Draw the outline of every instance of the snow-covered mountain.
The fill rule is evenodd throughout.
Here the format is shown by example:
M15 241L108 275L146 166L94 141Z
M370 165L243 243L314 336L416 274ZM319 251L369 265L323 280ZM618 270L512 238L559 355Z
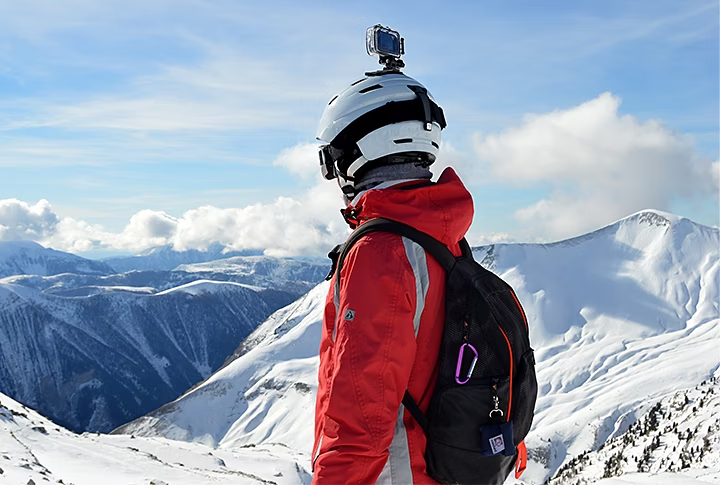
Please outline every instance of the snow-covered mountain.
M0 482L11 484L38 484L48 482L81 485L126 485L132 483L155 485L194 485L198 483L290 485L310 485L309 455L276 444L228 448L211 448L199 443L192 443L156 437L148 438L129 435L75 434L56 425L32 410L0 394ZM705 485L718 482L717 464L720 459L717 417L717 390L710 391L717 382L675 395L675 399L663 402L660 408L653 408L624 435L611 441L622 445L597 466L598 453L583 454L570 462L562 471L561 483L572 484L597 483L601 485ZM702 463L702 469L692 466L673 472L632 472L639 466L674 463L667 455L678 455L678 463ZM596 483L586 470L605 475L619 472L623 467L625 474L620 478L603 479ZM670 444L656 438L660 429L670 436ZM674 410L679 410L672 422L663 419ZM699 420L703 420L708 426L691 427ZM694 403L696 395L701 399Z
M77 297L59 296L14 283L12 277L0 281L0 390L73 430L108 431L173 399L218 369L243 339L272 312L255 290L242 284L201 280L156 293L153 288L125 286L108 286L90 296Z
M645 210L588 235L553 244L502 244L476 248L474 256L513 285L528 314L538 367L540 392L534 426L527 440L531 462L522 480L526 483L543 483L575 455L601 447L608 439L621 435L649 406L680 389L693 387L716 372L720 364L717 348L720 337L720 231L673 215ZM117 432L203 442L225 449L264 443L281 443L307 453L312 445L312 426L321 318L327 286L325 282L290 306L275 313L245 341L235 360L179 399L117 430Z
M290 292L299 296L307 292L324 279L331 268L329 258L282 258L262 256L238 256L202 263L181 265L174 270L204 275L221 274L231 277L236 281L257 286Z
M172 441L160 438L146 438L127 436L113 436L87 433L77 435L53 423L32 410L0 393L0 483L11 485L39 485L45 483L84 485L126 485L131 484L154 485L194 485L208 483L234 485L309 485L311 477L307 469L309 459L305 455L281 446L272 445L226 450L211 449L201 444Z
M240 283L254 287L260 296L275 310L292 302L323 280L329 270L330 264L328 259L310 258L279 258L263 256L238 256L227 259L192 265L182 265L173 271L159 270L135 270L123 273L102 275L94 275L65 273L51 276L21 275L6 278L4 281L60 296L88 296L109 291L117 291L121 287L130 287L143 288L151 292L160 291L179 286L198 280L208 280Z
M214 244L204 251L195 250L175 251L171 246L163 246L149 249L135 256L106 258L104 262L113 268L115 272L120 273L137 270L171 270L180 265L200 263L238 256L253 256L262 254L261 250L226 251L224 245Z
M87 259L71 254L46 248L34 242L26 241L0 241L0 278L7 276L27 274L44 276L65 273L101 275L107 275L115 272L112 268L103 262Z
M641 417L624 432L611 438L597 451L586 451L570 460L560 469L549 485L580 485L594 482L600 479L631 474L652 474L656 476L671 473L680 473L683 479L689 476L708 482L720 483L720 371L716 375L693 388L680 391L657 402Z
M13 275L0 278L0 390L74 430L108 431L173 399L217 369L247 335L273 311L292 302L324 279L329 267L329 261L314 259L276 258L260 256L234 256L231 261L199 264L175 271L156 270L134 271L117 274L107 264L44 248L34 242L0 243L0 275ZM202 258L188 253L174 255L173 263ZM156 251L152 255L165 255L165 261L171 260L166 251Z

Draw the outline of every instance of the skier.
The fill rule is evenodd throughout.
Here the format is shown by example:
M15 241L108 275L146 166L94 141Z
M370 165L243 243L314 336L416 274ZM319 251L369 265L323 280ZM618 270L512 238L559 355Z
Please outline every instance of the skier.
M406 389L425 413L433 391L445 312L445 273L439 263L414 242L396 234L377 232L366 235L351 247L329 291L324 309L313 454L313 484L368 483L437 483L426 473L425 434L402 402ZM443 111L420 82L401 73L399 56L379 54L386 68L370 74L331 99L321 119L317 138L327 144L320 148L321 167L326 179L337 181L348 205L341 213L352 228L379 217L404 223L429 234L447 246L458 257L461 253L458 243L465 235L473 219L473 203L469 193L452 168L446 168L435 183L430 168L438 156L442 129L446 127Z

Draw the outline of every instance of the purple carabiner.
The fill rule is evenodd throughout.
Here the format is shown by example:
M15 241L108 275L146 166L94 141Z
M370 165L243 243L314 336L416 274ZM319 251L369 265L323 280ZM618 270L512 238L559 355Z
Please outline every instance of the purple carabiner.
M476 349L470 344L466 342L461 347L459 352L455 378L457 383L461 385L465 384L469 381L475 366L478 359L478 353ZM475 354L465 380L460 382L460 374L464 350L466 346L470 348Z

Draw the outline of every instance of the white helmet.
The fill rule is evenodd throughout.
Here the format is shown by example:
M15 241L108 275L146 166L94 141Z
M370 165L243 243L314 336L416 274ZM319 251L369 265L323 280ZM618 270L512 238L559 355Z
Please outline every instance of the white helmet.
M383 165L414 162L427 167L433 163L438 155L441 138L441 130L447 126L442 109L422 85L416 80L396 71L392 73L370 75L358 81L330 100L319 123L317 139L327 144L320 147L320 163L324 177L329 180L338 178L343 192L351 198L355 191L354 184L368 169Z

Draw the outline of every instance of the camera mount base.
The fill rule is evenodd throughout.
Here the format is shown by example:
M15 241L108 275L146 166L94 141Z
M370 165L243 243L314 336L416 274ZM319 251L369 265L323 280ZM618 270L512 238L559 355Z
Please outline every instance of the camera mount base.
M402 74L401 69L405 67L405 63L400 59L395 57L389 56L380 56L379 62L384 66L383 69L377 71L367 72L364 74L367 76L378 76L388 74Z

